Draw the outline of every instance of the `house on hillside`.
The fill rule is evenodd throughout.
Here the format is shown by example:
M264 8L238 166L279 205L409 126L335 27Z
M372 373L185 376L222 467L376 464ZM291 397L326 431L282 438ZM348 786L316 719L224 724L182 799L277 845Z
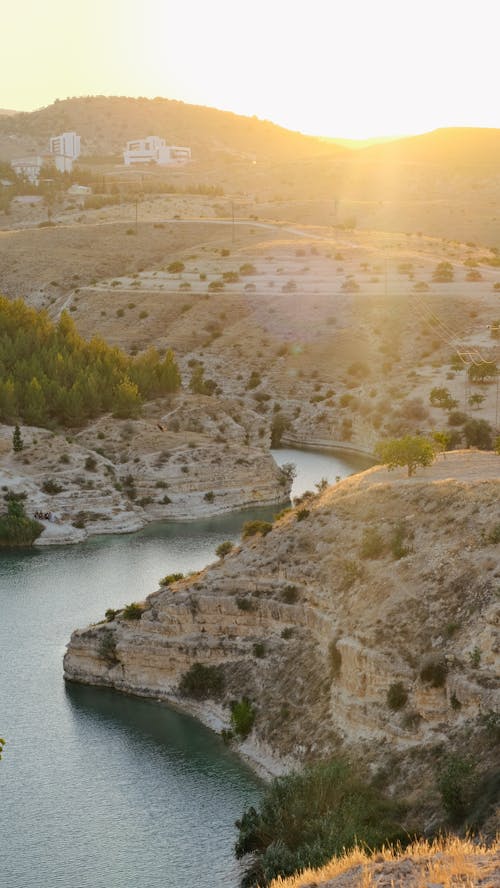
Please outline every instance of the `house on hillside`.
M80 156L80 136L75 132L66 132L57 136L51 137L49 150L51 158L59 172L71 172L74 161Z
M167 145L165 140L157 136L149 136L143 139L128 141L125 149L123 153L125 166L129 166L137 164L148 164L165 165L185 163L191 161L191 148L185 147Z

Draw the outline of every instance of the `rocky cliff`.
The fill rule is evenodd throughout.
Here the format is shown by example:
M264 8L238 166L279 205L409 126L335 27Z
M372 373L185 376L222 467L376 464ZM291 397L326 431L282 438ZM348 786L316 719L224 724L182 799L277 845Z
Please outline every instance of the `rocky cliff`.
M153 593L145 602L141 619L132 622L122 616L73 633L64 662L66 678L175 702L193 709L212 726L229 727L230 701L247 696L257 711L254 729L243 749L256 758L267 750L283 762L311 759L344 747L366 758L375 769L392 768L391 780L404 777L405 789L411 785L408 768L401 770L400 762L410 763L416 790L432 760L428 750L476 749L485 774L493 764L500 698L498 682L499 646L500 530L498 460L493 454L452 453L411 479L377 468L352 477L308 499L276 521L270 533L245 540L238 549L200 574ZM179 681L196 662L214 668L221 681L215 698L193 703L179 693Z
M180 520L208 516L246 507L287 502L292 480L279 469L268 449L268 439L258 437L258 416L234 403L183 394L161 409L161 404L154 405L154 414L139 420L121 420L108 416L67 437L44 429L23 427L24 449L15 455L12 451L12 427L0 425L0 485L17 493L26 493L26 510L29 515L50 513L55 520L45 522L45 529L37 544L77 542L92 534L117 533L137 530L149 522L163 519Z

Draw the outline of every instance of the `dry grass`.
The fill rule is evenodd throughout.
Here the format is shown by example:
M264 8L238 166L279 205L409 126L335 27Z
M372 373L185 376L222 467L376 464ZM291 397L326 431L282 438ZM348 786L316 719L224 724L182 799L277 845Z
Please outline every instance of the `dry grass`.
M434 842L418 841L407 848L404 852L400 849L386 849L373 854L357 848L331 861L322 868L314 870L309 869L298 875L285 879L279 877L272 882L271 888L342 888L415 888L497 888L500 884L500 842L498 838L490 847L478 844L469 839L462 839L452 836Z

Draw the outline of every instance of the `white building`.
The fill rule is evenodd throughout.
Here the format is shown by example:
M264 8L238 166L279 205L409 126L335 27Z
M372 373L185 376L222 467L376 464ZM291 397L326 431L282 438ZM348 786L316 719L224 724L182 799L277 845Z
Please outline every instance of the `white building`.
M34 185L38 185L41 169L46 159L42 156L29 156L12 160L11 166L17 175L27 180Z
M184 163L191 160L191 150L189 147L171 146L167 145L165 140L157 136L149 136L145 138L128 142L124 151L124 164L128 166L138 164L151 164L164 165Z
M71 172L74 161L80 156L80 136L75 132L66 132L57 136L51 137L49 150L56 167L59 172Z

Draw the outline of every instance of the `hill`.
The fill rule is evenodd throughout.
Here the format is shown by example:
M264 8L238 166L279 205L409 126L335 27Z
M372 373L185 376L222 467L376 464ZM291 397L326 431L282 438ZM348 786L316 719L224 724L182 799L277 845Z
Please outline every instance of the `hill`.
M384 164L419 164L433 166L465 168L470 167L477 169L486 166L492 166L498 169L500 165L500 129L488 128L443 128L427 133L370 146L356 154L364 162L372 161Z
M76 130L82 136L82 154L87 155L107 155L120 153L126 141L154 134L166 138L169 143L191 146L195 160L205 159L207 155L221 155L262 160L278 159L282 160L342 154L344 150L324 143L318 139L293 132L269 122L211 108L158 97L154 99L118 97L89 96L78 98L69 98L33 112L21 113L0 122L0 157L5 137L15 136L17 141L29 142L42 151L51 135L64 131Z

